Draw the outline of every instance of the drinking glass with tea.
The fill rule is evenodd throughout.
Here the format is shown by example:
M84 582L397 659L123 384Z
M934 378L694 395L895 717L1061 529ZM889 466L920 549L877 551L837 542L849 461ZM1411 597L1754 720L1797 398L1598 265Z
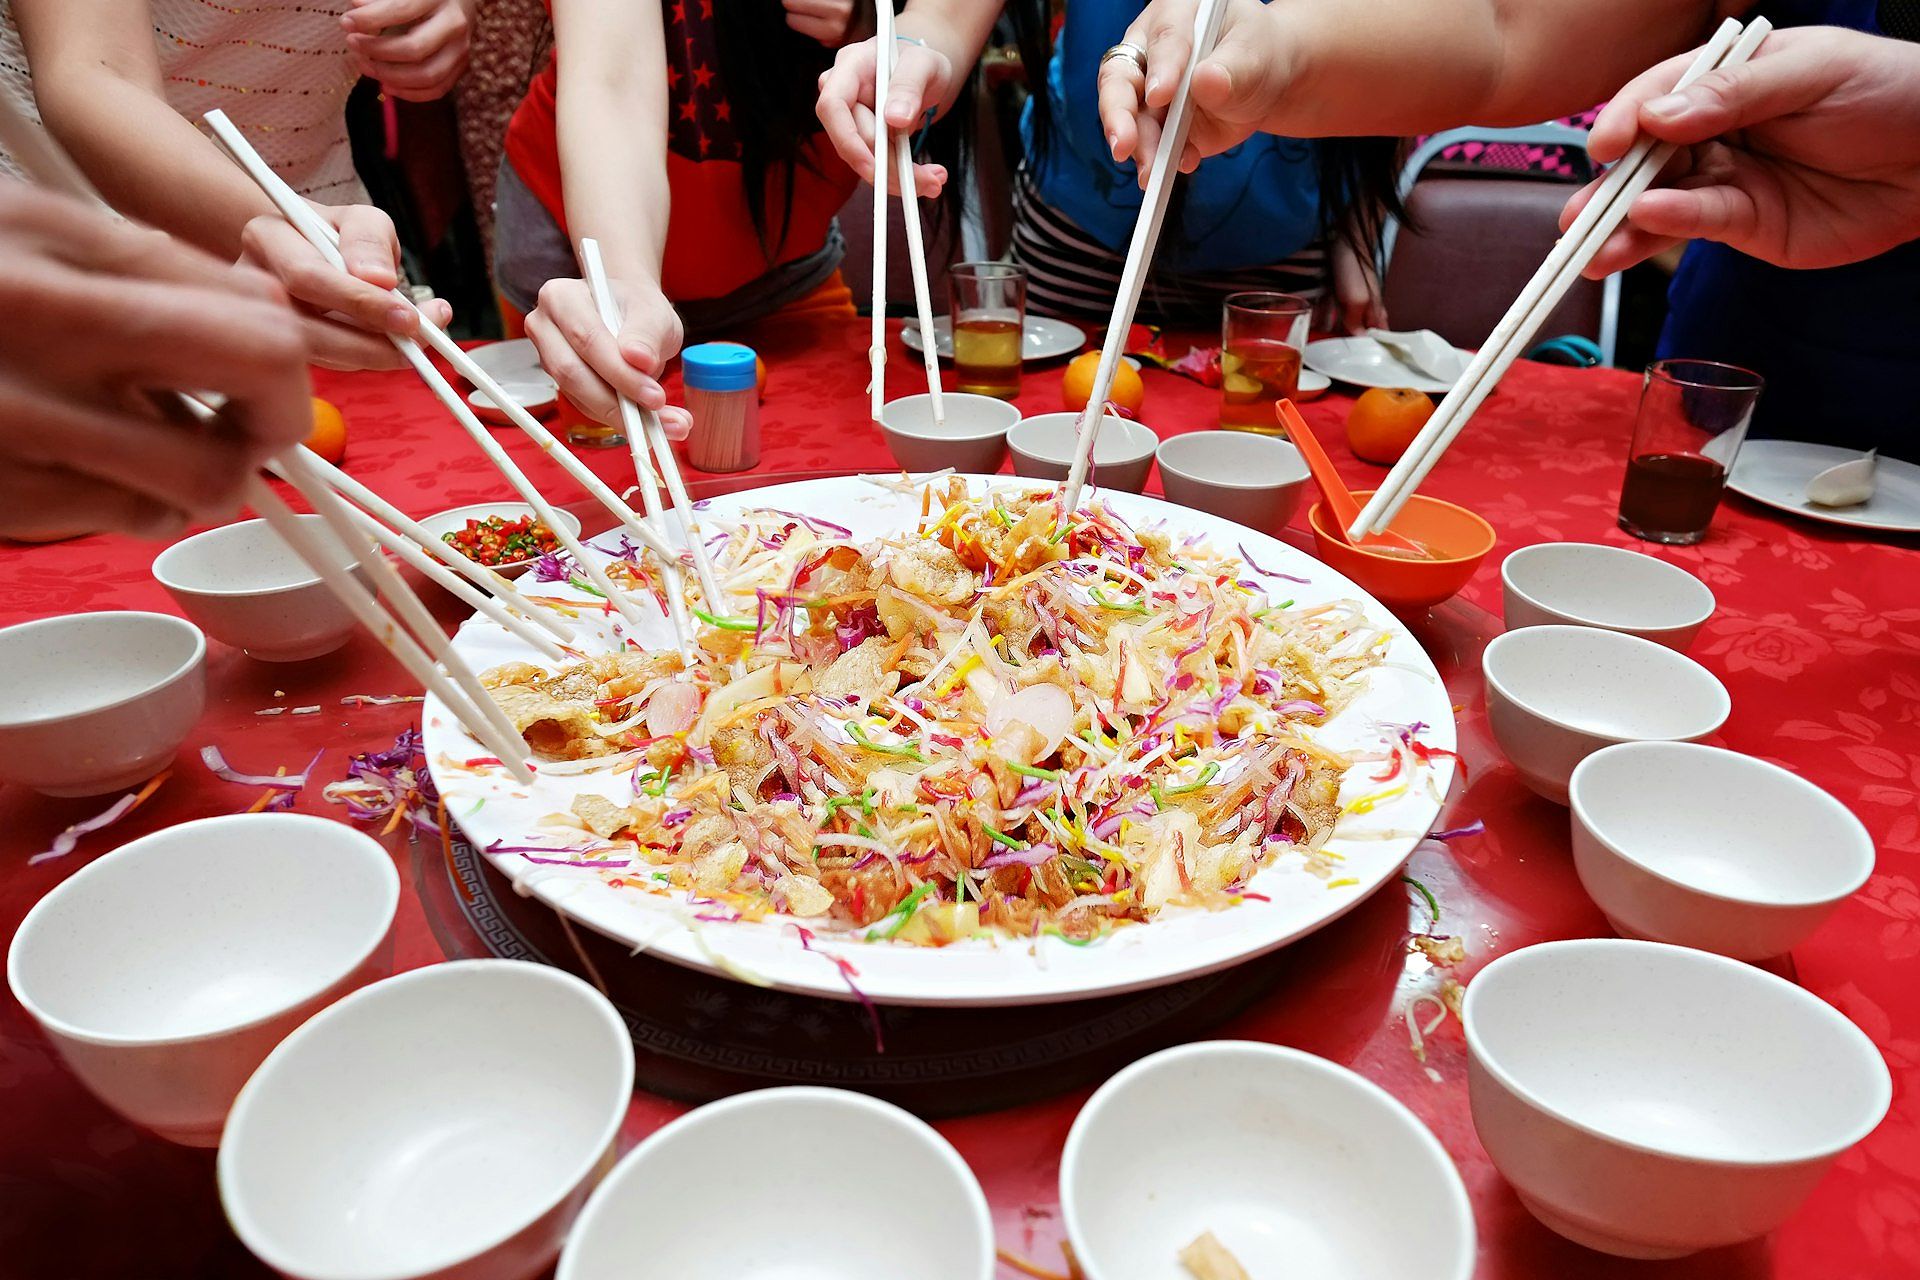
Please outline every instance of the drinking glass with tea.
M1276 415L1277 401L1295 396L1313 308L1311 300L1278 292L1248 292L1230 295L1223 306L1222 399L1219 421L1221 427L1273 435L1281 434Z
M1639 538L1669 545L1693 545L1705 537L1765 383L1761 376L1745 368L1713 361L1674 359L1653 362L1646 370L1623 485L1618 518L1619 527Z
M956 387L961 392L1013 399L1020 389L1027 282L1023 268L1008 263L978 262L956 264L949 273Z

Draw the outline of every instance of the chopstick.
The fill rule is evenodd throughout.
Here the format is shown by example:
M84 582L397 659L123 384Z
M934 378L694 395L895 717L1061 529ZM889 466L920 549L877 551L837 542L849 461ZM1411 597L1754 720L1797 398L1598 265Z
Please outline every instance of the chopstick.
M936 426L945 424L944 402L933 325L932 305L917 187L914 182L910 131L896 139L895 155L911 277L913 282L931 410ZM878 20L877 54L890 68L897 50L891 4L884 1L876 5ZM884 95L876 96L875 131L884 130ZM875 198L884 201L884 179L876 168Z
M652 438L638 406L628 396L616 392L618 407L636 471L637 480L648 517L664 529L664 515L652 460L649 455ZM594 302L608 331L617 335L622 318L608 282L597 240L584 237L580 242L580 259ZM663 585L677 646L684 661L691 663L690 624L685 607L683 580L676 560L662 563ZM658 430L657 416L651 425Z
M1075 454L1063 492L1062 521L1078 507L1113 382L1137 308L1161 228L1189 126L1190 89L1195 68L1208 55L1217 37L1225 6L1224 0L1202 0L1196 15L1193 47L1165 118L1103 344L1091 393L1080 422Z
M499 598L522 617L544 628L556 641L567 642L574 638L573 630L556 619L552 609L538 605L502 575L471 560L444 539L440 539L368 487L302 446L309 469L342 495L393 530L436 557L443 564L464 576L472 585ZM270 462L269 468L286 480L285 470Z
M390 334L393 343L495 467L573 557L582 574L634 630L644 630L646 622L626 593L617 587L586 551L582 543L558 518L551 505L481 424L464 398L455 391L414 340ZM216 138L283 214L336 269L346 269L337 245L323 231L316 213L266 165L224 113L215 109L204 116ZM675 553L637 516L633 531L636 538L665 559Z
M1573 285L1627 215L1632 203L1654 182L1677 148L1642 137L1604 178L1592 198L1561 237L1477 353L1458 382L1348 530L1354 540L1388 527ZM1702 48L1675 87L1689 85L1715 68L1737 66L1748 61L1772 29L1766 18L1756 18L1744 27L1729 17Z
M424 622L429 643L436 641L448 668L444 673L418 640L396 625L394 617L381 607L374 595L318 543L290 508L256 474L243 486L246 499L356 617L423 686L436 694L465 729L486 746L519 781L529 786L535 781L524 740L444 636L423 605L375 546L362 561L383 592L417 625ZM111 209L48 133L29 127L12 104L0 97L0 127L16 160L37 182L103 208ZM352 551L355 539L346 503L304 469L301 448L294 448L277 459L344 549ZM218 424L216 413L192 394L178 393L173 397L188 414L204 424Z
M415 310L422 335L430 347L448 361L458 375L471 382L495 404L522 433L530 437L558 465L640 540L645 542L641 517L550 430L507 393L493 376L441 328L415 306L412 299L396 288L392 296ZM339 241L337 230L315 215L269 167L258 172L241 161L270 197L283 187L301 213L293 222L312 242L321 237L337 248ZM234 146L252 153L252 148L236 130L228 137L218 138L235 160ZM658 555L671 555L670 551L646 543ZM226 121L224 114L216 111L206 117L211 125L214 114ZM276 200L284 215L287 207Z
M891 69L891 40L877 40L874 124L874 147L875 163L873 185L872 274L870 366L871 417L878 422L884 406L885 394L888 204L886 189L889 171L889 132L884 120L884 109L889 89ZM891 0L878 0L876 10L886 8ZM929 332L922 336L930 344L934 336Z

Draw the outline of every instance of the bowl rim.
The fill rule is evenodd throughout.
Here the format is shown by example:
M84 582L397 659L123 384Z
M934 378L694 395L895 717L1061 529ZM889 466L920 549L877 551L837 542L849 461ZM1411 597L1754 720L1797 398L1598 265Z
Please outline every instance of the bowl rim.
M519 500L504 499L496 501L472 503L435 512L419 518L416 522L432 534L431 522L455 517L470 518L467 513L502 514L510 510L529 515L537 515L531 504ZM569 527L570 535L579 540L583 526L580 517L556 505L553 512ZM481 567L495 571L524 568L535 563L538 557Z
M499 1248L563 1204L590 1176L614 1145L632 1102L635 1068L633 1046L626 1024L613 1004L584 980L550 965L495 957L432 963L374 982L319 1011L275 1046L241 1088L229 1112L216 1159L216 1182L222 1207L235 1232L250 1251L280 1273L314 1280L405 1280L436 1275ZM447 980L448 975L478 971L504 972L499 966L511 966L515 977L550 983L600 1017L618 1046L616 1104L594 1143L567 1179L533 1211L509 1219L507 1225L474 1244L406 1271L363 1269L324 1272L300 1267L266 1240L248 1209L232 1163L238 1159L234 1137L262 1089L268 1087L272 1068L304 1043L353 1010L417 986Z
M205 540L217 541L223 536L230 536L232 531L255 525L271 526L263 517L232 522L201 531L180 540L163 549L152 561L150 571L155 580L170 593L198 598L221 599L264 598L310 588L323 584L323 578L316 572L298 580L271 587L228 588L191 586L182 582L165 567L165 563L191 544ZM312 529L324 524L324 518L318 514L302 513L294 516ZM340 567L350 572L358 570L362 564L358 556ZM322 539L325 545L333 545L333 538Z
M1701 626L1713 616L1719 604L1709 585L1679 566L1648 553L1602 543L1551 541L1531 544L1513 549L1501 562L1502 586L1541 611L1596 629L1616 630L1631 634L1648 632L1665 635ZM1575 547L1584 552L1603 552L1598 558L1620 563L1635 562L1637 569L1641 564L1657 566L1655 576L1671 574L1685 579L1704 595L1705 607L1698 614L1683 621L1644 626L1608 621L1550 604L1514 581L1509 568L1515 561L1538 557L1536 553Z
M1162 472L1162 487L1169 475L1198 486L1244 492L1277 492L1300 487L1310 480L1311 472L1296 446L1285 440L1250 432L1207 429L1178 434L1161 441L1154 454ZM1236 435L1257 442L1252 448L1260 450L1278 446L1290 452L1298 466L1299 475L1288 479L1252 481L1204 477L1182 467L1178 461L1169 461L1169 450L1174 449L1183 441L1195 440L1203 437Z
M1470 517L1485 534L1485 545L1480 550L1464 555L1444 558L1432 557L1425 560L1417 560L1396 556L1386 556L1349 543L1324 527L1321 516L1326 505L1324 496L1310 505L1308 512L1309 527L1318 539L1339 545L1358 556L1369 561L1457 567L1471 563L1477 564L1485 559L1498 543L1498 532L1484 517L1464 506L1428 495L1416 493L1409 496L1409 503L1420 503L1447 508ZM1373 493L1369 490L1353 491L1355 497L1363 500Z
M1551 624L1505 631L1489 640L1482 652L1481 668L1485 683L1510 704L1536 718L1563 730L1612 744L1631 742L1680 742L1700 738L1718 731L1732 714L1731 694L1717 675L1690 656L1650 639L1611 629L1567 624ZM1512 643L1539 643L1550 634L1575 633L1582 637L1603 636L1613 638L1599 643L1626 643L1630 649L1640 646L1664 656L1656 660L1674 659L1697 671L1718 691L1721 710L1713 723L1694 732L1679 735L1622 737L1572 723L1541 710L1532 702L1516 697L1510 688L1501 682L1491 665L1497 650Z
M968 434L928 434L889 422L877 414L874 420L884 433L891 433L916 442L961 444L985 442L1004 438L1020 420L1019 408L1011 403L992 396L954 391L943 391L943 402L957 400L987 404L1012 416L1008 422ZM911 401L931 401L930 393L919 392L893 398L882 403L882 414L891 406Z
M1834 1006L1803 987L1746 962L1682 945L1617 937L1549 940L1509 951L1486 964L1467 982L1459 1016L1472 1060L1502 1088L1530 1108L1562 1124L1612 1146L1678 1162L1709 1167L1776 1168L1834 1158L1866 1138L1884 1121L1892 1100L1892 1076L1882 1053L1865 1031ZM1478 1032L1475 1017L1477 990L1487 974L1518 963L1537 962L1541 956L1521 961L1528 953L1597 949L1628 949L1666 956L1681 963L1694 963L1755 980L1760 987L1812 1009L1857 1050L1864 1048L1863 1060L1879 1066L1874 1075L1876 1101L1869 1104L1870 1120L1849 1130L1846 1139L1821 1144L1803 1152L1763 1157L1713 1156L1655 1146L1609 1134L1566 1114L1517 1082L1511 1073L1496 1063Z
M168 826L128 842L92 860L43 895L25 915L9 946L6 967L9 990L36 1022L68 1039L96 1046L155 1048L199 1043L241 1032L268 1023L314 1000L365 964L376 952L393 928L400 897L400 876L385 848L368 834L331 819L300 813L237 813L192 820ZM157 1037L103 1032L81 1027L47 1011L23 986L19 969L32 932L62 897L78 891L74 887L123 868L127 860L173 856L165 851L180 843L194 848L197 835L210 826L300 826L312 831L342 831L349 837L344 846L354 848L374 868L382 890L377 929L353 952L350 960L320 980L301 986L299 995L260 1015L189 1033Z
M88 620L104 618L133 619L184 629L193 636L193 647L185 659L167 674L140 689L101 704L25 717L0 714L0 731L41 727L121 709L168 689L203 666L207 648L207 638L203 630L190 621L172 614L138 610L101 610L50 616L0 628L0 636L42 628L54 629L64 625L88 626Z
M1574 768L1568 782L1569 806L1574 822L1610 853L1658 881L1689 894L1745 908L1784 911L1837 904L1854 894L1870 879L1876 862L1874 841L1861 819L1829 792L1770 761L1728 749L1690 741L1651 739L1613 743L1588 755ZM1840 815L1853 841L1853 848L1865 851L1864 865L1845 887L1829 894L1768 900L1719 891L1683 880L1648 863L1602 829L1582 797L1583 776L1597 759L1648 752L1699 758L1716 757L1736 762L1736 767L1754 769Z
M1456 1163L1429 1127L1399 1098L1355 1070L1306 1050L1260 1041L1225 1039L1197 1041L1152 1053L1121 1069L1096 1089L1077 1114L1061 1153L1058 1189L1063 1224L1069 1241L1084 1260L1086 1234L1071 1187L1081 1159L1082 1150L1099 1119L1097 1113L1111 1104L1113 1097L1138 1077L1189 1059L1216 1056L1244 1056L1268 1060L1269 1064L1313 1072L1355 1088L1361 1097L1384 1108L1438 1165L1452 1217L1464 1232L1450 1271L1435 1271L1434 1280L1464 1280L1472 1275L1478 1256L1478 1228L1471 1201Z
M1153 461L1162 442L1157 432L1140 420L1128 418L1110 412L1102 416L1103 423L1111 421L1125 423L1129 440L1139 448L1136 452L1104 461L1093 460L1090 467L1109 468L1122 468ZM1024 415L1007 429L1007 443L1012 450L1037 463L1054 466L1071 466L1072 457L1058 458L1022 447L1015 439L1015 433L1029 424L1062 418L1076 421L1082 416L1080 412L1068 410Z
M910 1133L962 1182L968 1215L980 1241L979 1278L985 1280L995 1271L996 1245L991 1211L975 1172L947 1139L924 1120L897 1105L852 1090L808 1085L757 1088L700 1106L658 1128L620 1158L593 1191L569 1231L554 1274L554 1280L572 1280L579 1264L576 1248L603 1215L609 1214L619 1187L633 1172L676 1136L737 1112L776 1108L792 1103L838 1106L870 1115Z

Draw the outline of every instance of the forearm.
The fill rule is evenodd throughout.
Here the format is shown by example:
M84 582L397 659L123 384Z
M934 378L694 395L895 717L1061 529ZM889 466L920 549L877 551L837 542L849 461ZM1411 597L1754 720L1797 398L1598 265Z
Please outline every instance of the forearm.
M569 232L576 246L583 237L598 240L610 274L619 279L659 284L670 213L664 90L653 103L649 94L624 87L569 85L563 72L557 107L563 193ZM619 139L617 145L607 145L610 137Z
M112 205L124 212L230 261L241 253L241 232L250 218L274 211L264 196L218 148L153 91L102 66L44 66L36 60L36 95L45 124Z
M1469 123L1493 126L1526 124L1588 108L1650 65L1700 42L1720 13L1748 8L1752 0L1479 0L1440 6L1428 0L1279 0L1267 6L1262 19L1276 26L1270 46L1287 51L1287 89L1261 128L1288 136L1411 135Z
M911 0L895 22L896 35L924 42L930 48L946 56L954 70L953 81L937 108L941 117L951 108L979 59L1003 6L1001 0Z

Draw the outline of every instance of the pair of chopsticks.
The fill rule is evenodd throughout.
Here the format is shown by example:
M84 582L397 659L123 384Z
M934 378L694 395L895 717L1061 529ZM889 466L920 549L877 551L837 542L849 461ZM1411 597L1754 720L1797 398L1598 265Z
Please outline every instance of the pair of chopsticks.
M1225 0L1203 0L1196 14L1193 46L1165 118L1108 325L1093 385L1079 424L1076 449L1063 494L1062 519L1077 510L1117 369L1125 348L1163 222L1188 131L1190 92L1195 69L1212 50L1224 15Z
M331 546L256 475L243 487L246 499L356 617L424 688L431 690L474 738L484 744L523 785L534 781L526 746L514 725L451 646L430 613L356 521L350 508L314 467L306 450L296 446L275 459L276 468L306 497L338 546ZM109 207L49 135L26 122L12 105L0 98L0 134L21 168L43 185L104 209ZM181 409L204 426L219 426L216 412L196 396L181 393L175 397ZM345 566L356 558L405 625Z
M885 402L888 206L887 191L890 151L902 201L910 270L914 287L930 404L936 425L946 422L932 316L932 307L917 188L914 183L911 133L903 133L892 148L884 114L897 42L890 0L880 0L877 6L875 121L875 153L871 347L871 416L878 421Z
M1370 533L1384 532L1582 273L1625 218L1634 200L1648 189L1675 152L1676 146L1642 137L1612 169L1489 336L1455 386L1348 530L1355 543ZM1741 65L1749 60L1772 29L1766 18L1756 18L1745 26L1730 17L1701 50L1675 87L1687 86L1714 69Z

